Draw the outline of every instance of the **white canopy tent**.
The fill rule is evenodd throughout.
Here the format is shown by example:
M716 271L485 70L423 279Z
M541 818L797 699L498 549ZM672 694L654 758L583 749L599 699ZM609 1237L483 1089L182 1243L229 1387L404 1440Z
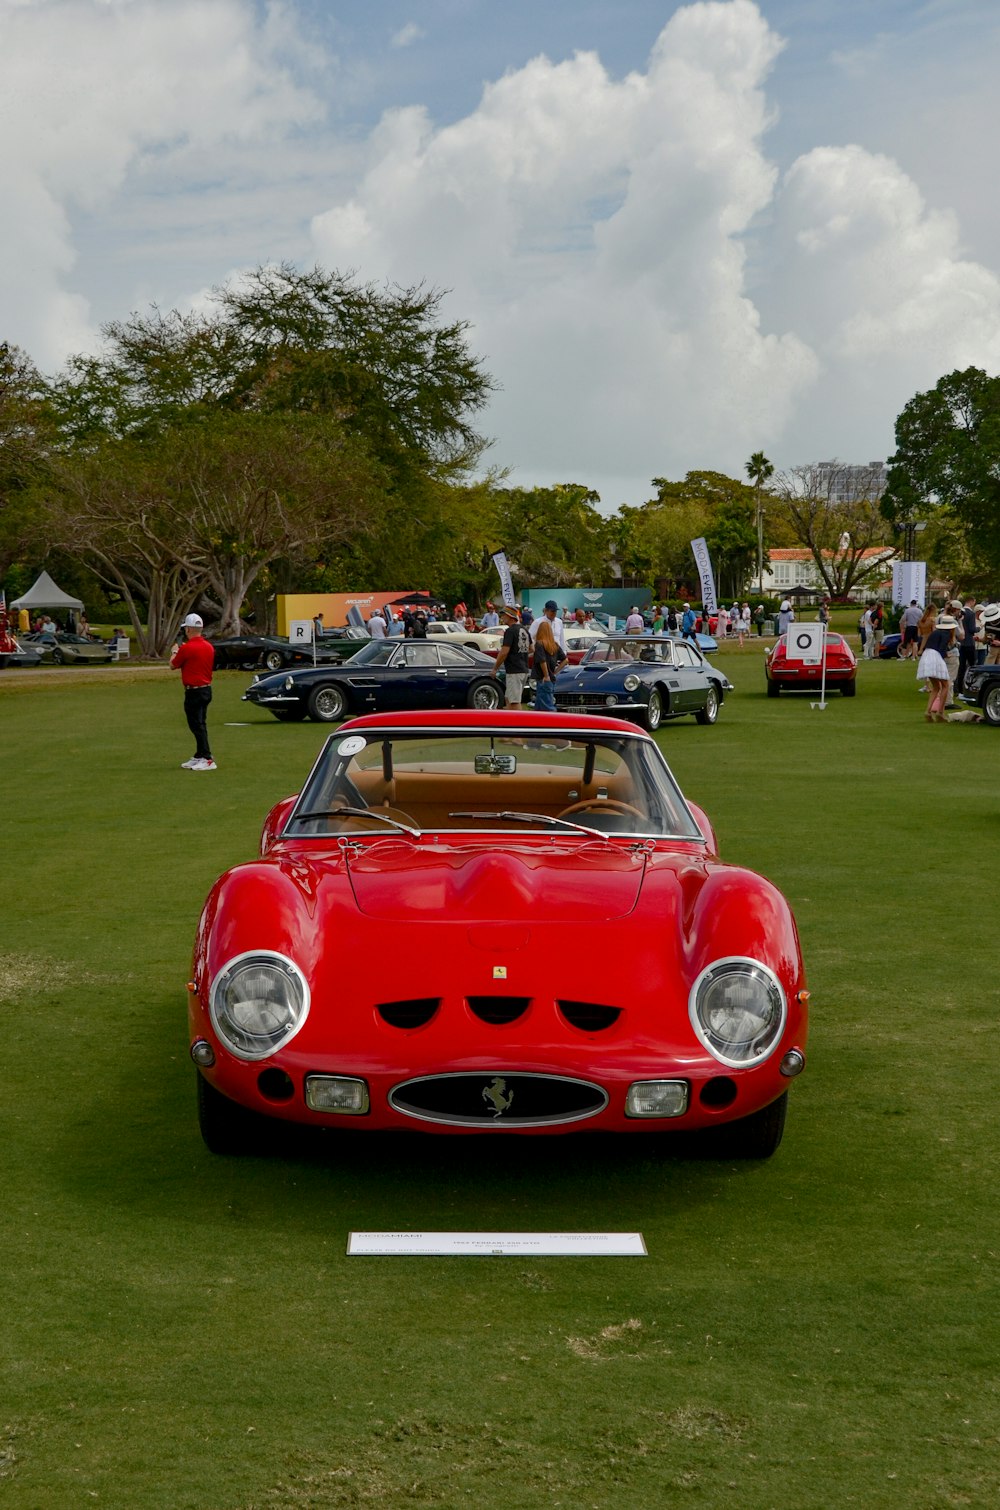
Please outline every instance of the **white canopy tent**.
M66 593L59 588L48 573L43 571L29 590L19 598L11 603L9 607L16 610L23 608L30 612L37 609L54 609L82 611L84 606L82 601Z

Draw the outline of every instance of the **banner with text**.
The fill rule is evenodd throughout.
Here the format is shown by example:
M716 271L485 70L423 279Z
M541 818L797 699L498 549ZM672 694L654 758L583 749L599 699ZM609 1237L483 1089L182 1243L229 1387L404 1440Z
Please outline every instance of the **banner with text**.
M506 605L514 605L516 600L508 561L504 552L493 553L492 559L499 576L502 592L502 602Z
M922 561L913 562L895 560L892 564L892 602L898 606L905 606L914 600L922 607L926 601L926 563Z
M701 593L704 604L710 614L716 614L718 610L715 581L705 537L700 537L690 542L699 574L701 586Z

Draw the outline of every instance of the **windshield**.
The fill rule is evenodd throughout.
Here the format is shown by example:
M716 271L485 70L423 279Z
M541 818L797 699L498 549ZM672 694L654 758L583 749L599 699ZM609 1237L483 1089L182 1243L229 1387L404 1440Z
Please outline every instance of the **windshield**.
M585 660L585 665L626 664L635 662L674 665L678 664L677 643L671 637L631 636L610 637L594 643Z
M351 670L362 665L385 665L390 661L399 644L398 639L393 641L381 640L372 640L363 646L351 657L349 665Z
M418 832L545 832L563 837L574 832L700 840L701 834L657 746L649 738L630 733L539 731L537 726L522 733L448 730L388 731L384 729L333 734L324 747L289 820L288 837L362 835L403 828Z

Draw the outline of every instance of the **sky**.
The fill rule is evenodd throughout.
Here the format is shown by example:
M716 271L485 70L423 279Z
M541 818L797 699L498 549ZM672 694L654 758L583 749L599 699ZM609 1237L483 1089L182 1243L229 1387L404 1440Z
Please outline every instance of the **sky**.
M141 309L202 307L212 287L264 262L354 270L360 280L443 289L445 316L469 322L468 341L498 386L480 426L494 440L486 459L518 485L584 482L611 509L654 496L651 480L709 468L740 476L752 451L763 450L779 470L819 460L869 462L892 454L894 420L908 399L957 367L1000 372L1000 204L990 157L1000 134L1000 7L992 0L666 0L195 0L0 0L0 339L18 343L48 373L75 352L99 349L101 324Z

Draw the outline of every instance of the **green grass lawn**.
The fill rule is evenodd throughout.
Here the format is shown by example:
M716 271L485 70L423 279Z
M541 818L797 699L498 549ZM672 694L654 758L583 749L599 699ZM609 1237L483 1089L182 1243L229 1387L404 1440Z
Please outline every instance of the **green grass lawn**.
M253 853L264 811L297 786L325 732L316 725L281 725L239 701L246 675L220 674L210 723L218 773L195 776L178 768L191 752L175 678L129 670L0 683L5 752L0 1015L7 1032L3 1102L4 1292L0 1386L0 1506L228 1510L388 1506L724 1506L747 1510L994 1507L1000 1502L996 947L992 895L1000 820L1000 730L925 724L910 665L863 663L858 697L813 710L808 697L767 699L757 647L718 656L737 686L714 729L669 724L659 738L684 788L715 820L724 855L774 878L796 909L812 991L813 1027L807 1073L793 1085L785 1143L770 1163L745 1167L664 1156L655 1140L332 1139L294 1145L278 1158L213 1159L197 1136L184 1007L192 934L206 889L219 871ZM346 1259L349 1229L641 1229L648 1259Z

